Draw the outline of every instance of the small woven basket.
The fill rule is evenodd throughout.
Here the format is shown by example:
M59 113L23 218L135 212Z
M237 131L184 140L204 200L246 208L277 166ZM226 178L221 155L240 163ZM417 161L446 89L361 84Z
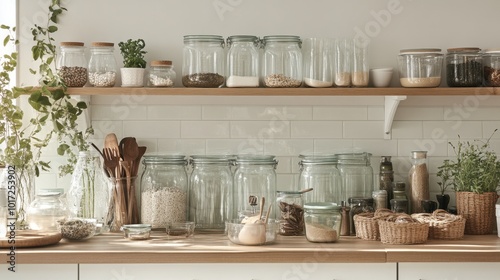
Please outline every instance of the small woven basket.
M428 236L429 228L428 224L424 224L417 221L412 218L407 214L400 214L398 215L393 215L386 218L378 221L379 225L380 235L381 242L385 244L419 244L427 242Z
M380 237L378 221L379 219L388 217L395 214L391 210L384 208L380 208L382 209L377 209L375 213L371 212L367 213L362 213L354 215L353 219L355 228L356 236L357 237L364 240L371 240L373 241L380 240Z
M466 221L461 215L454 215L449 213L442 209L438 209L431 214L427 213L422 213L412 214L412 218L413 218L421 223L425 223L429 225L429 232L428 239L463 239Z

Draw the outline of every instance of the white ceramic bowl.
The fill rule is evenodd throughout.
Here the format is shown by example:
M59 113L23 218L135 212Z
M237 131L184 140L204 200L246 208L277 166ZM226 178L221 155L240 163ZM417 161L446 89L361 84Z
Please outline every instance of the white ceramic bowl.
M389 87L392 79L393 73L393 69L391 68L376 68L370 70L370 77L375 88L376 87Z

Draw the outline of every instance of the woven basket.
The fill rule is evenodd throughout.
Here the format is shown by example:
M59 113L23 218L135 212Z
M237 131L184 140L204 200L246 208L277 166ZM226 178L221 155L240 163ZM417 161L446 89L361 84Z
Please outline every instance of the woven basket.
M466 219L465 228L465 234L477 235L490 234L493 232L495 224L495 206L498 196L496 192L488 192L481 194L470 192L456 192L457 213Z
M381 242L385 244L418 244L427 242L428 236L429 228L428 224L424 224L417 221L413 219L407 214L400 214L398 215L390 216L385 219L381 219L378 221L379 225L380 235Z
M412 218L422 223L425 223L429 225L429 232L428 239L462 239L464 235L464 232L466 220L462 216L458 215L454 215L449 213L442 209L438 209L431 214L427 213L422 213L412 214Z
M357 237L364 240L370 240L375 241L380 239L378 220L395 214L391 210L384 208L380 209L377 209L375 213L372 212L368 213L362 213L354 215L353 219L355 228L356 236Z

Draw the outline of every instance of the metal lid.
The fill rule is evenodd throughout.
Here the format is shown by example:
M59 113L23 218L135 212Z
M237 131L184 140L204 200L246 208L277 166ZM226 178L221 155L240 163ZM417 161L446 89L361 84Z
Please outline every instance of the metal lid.
M92 42L91 45L93 47L114 47L114 43L108 42Z
M199 163L220 164L226 164L235 160L235 156L233 155L191 155L190 163L194 164Z
M237 165L238 164L277 164L277 160L276 160L274 155L237 155L235 160Z
M500 53L500 48L493 48L491 49L485 49L484 52L486 54L496 54Z
M170 66L172 65L172 61L168 60L154 60L150 62L150 65L153 66Z
M304 205L304 209L311 210L327 210L340 211L341 207L335 203L331 202L317 202L313 203L307 203Z
M152 154L146 154L148 155L144 155L143 163L146 164L186 164L187 162L185 155L172 155Z
M437 48L420 48L418 49L406 49L400 50L400 54L435 54L442 55L441 53L441 49Z
M298 43L300 48L302 42L299 36L289 35L273 35L269 36L264 36L262 40L263 45L264 45L268 42L281 42Z
M71 46L76 47L80 47L84 46L84 43L82 42L62 42L61 41L60 46L64 46L71 47Z
M229 44L233 42L258 42L259 40L260 39L256 36L250 35L232 35L234 36L229 36L226 41Z
M425 159L427 156L427 151L412 151L411 154L412 158L415 159Z
M482 50L480 48L474 47L463 47L459 48L448 48L447 51L449 53L478 53Z
M216 35L185 35L184 38L184 43L189 42L218 42L222 43L224 42L224 38L222 36Z
M336 164L338 160L336 155L334 154L300 154L299 157L301 160L299 164Z

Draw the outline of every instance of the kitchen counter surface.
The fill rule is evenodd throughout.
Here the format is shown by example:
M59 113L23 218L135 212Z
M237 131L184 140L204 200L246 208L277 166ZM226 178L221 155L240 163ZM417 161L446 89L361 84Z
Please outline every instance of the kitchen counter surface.
M414 245L387 245L377 241L365 241L352 237L341 237L337 243L310 243L303 237L292 237L278 236L277 241L273 244L262 246L244 246L232 244L223 234L198 234L189 239L170 239L162 232L153 232L150 240L138 241L130 241L123 238L121 234L113 233L104 234L82 242L70 242L63 240L54 245L35 248L15 248L16 263L44 264L97 263L279 263L315 262L322 263L372 263L395 262L500 262L500 239L496 235L474 236L466 236L461 240L429 240L426 244ZM10 250L0 249L0 261L6 264Z

